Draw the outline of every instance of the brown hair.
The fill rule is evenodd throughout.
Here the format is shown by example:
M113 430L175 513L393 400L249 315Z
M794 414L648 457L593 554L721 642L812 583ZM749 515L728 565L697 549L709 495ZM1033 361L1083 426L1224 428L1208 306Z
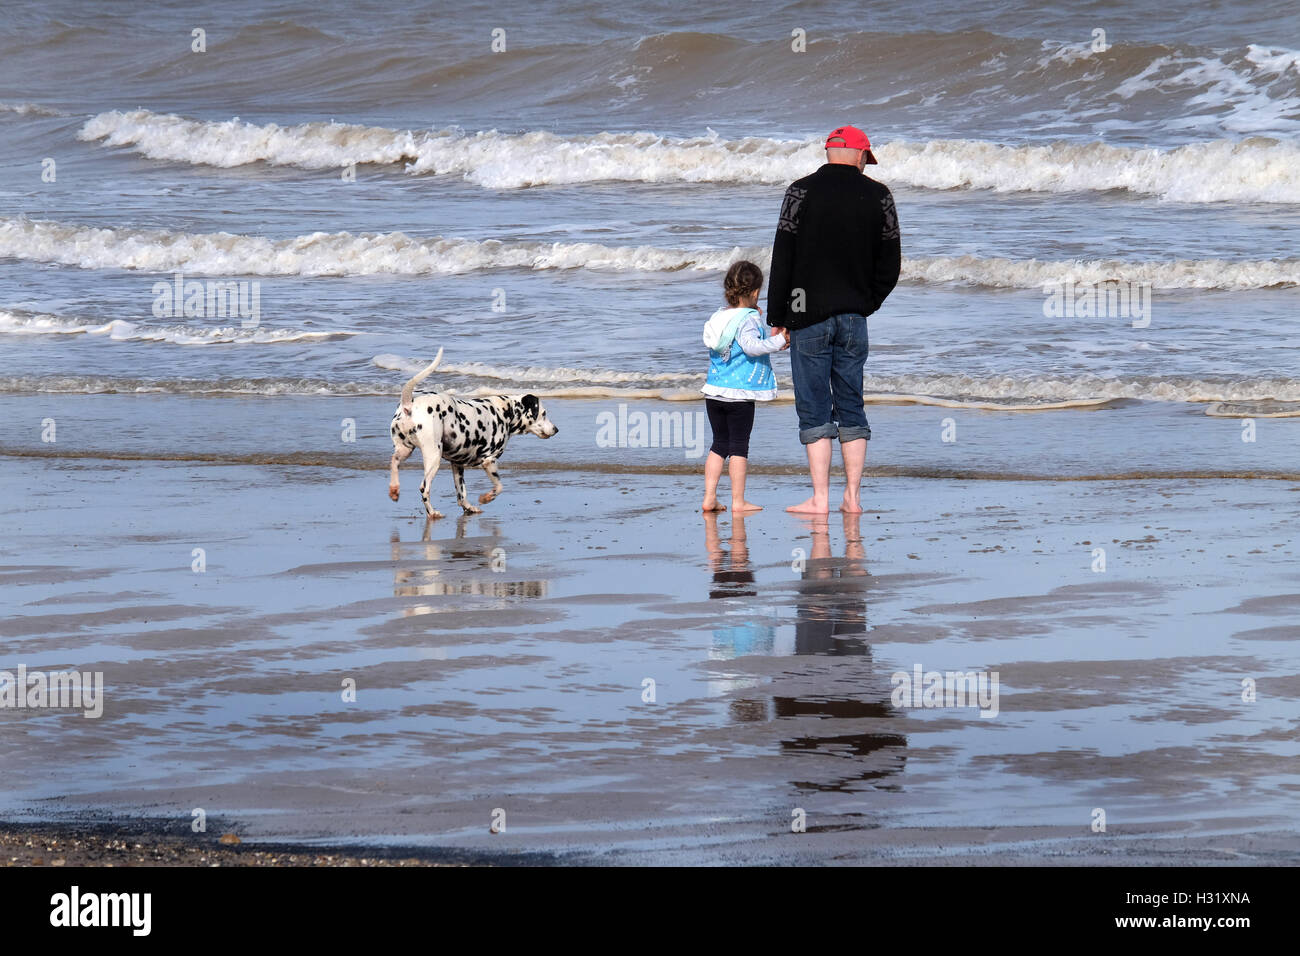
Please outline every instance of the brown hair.
M761 268L754 263L747 260L740 260L731 265L724 279L724 294L728 305L735 307L743 296L759 291L762 287L764 277Z

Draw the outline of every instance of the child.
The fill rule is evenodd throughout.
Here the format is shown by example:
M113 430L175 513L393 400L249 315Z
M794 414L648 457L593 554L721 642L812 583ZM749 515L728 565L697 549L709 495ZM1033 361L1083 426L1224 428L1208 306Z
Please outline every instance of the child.
M710 367L703 391L714 440L705 464L704 513L727 510L716 502L716 488L728 457L733 512L744 513L762 509L744 499L749 440L754 418L755 401L770 401L778 394L769 354L789 347L788 332L777 328L767 338L757 303L764 277L758 265L744 260L732 264L724 280L724 294L729 308L720 309L705 323L703 342L710 350Z

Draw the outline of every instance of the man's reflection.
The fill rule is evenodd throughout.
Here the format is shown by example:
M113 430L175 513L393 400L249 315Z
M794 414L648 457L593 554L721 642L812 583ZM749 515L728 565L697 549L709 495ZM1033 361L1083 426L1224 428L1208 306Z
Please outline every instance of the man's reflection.
M841 515L845 549L841 559L832 557L830 534L830 519L824 515L809 516L802 521L811 532L811 546L797 587L795 637L795 654L828 654L840 656L868 655L870 650L865 638L867 628L866 595L869 583L860 525L861 513Z
M791 786L801 791L851 791L894 786L888 781L905 765L907 740L904 735L885 731L881 722L897 715L890 702L891 685L875 671L867 638L866 598L870 585L859 515L846 514L837 519L817 515L802 519L811 537L801 561L795 561L799 574L794 601L794 642L787 652L820 660L818 666L792 667L779 677L783 693L757 697L751 689L728 700L730 718L740 723L770 723L781 754L793 757ZM756 594L743 527L736 529L734 516L730 552L723 548L714 520L706 526L706 541L714 574L712 597ZM844 537L842 556L833 555L832 528L841 529ZM725 630L714 631L715 650ZM727 634L734 646L737 637Z

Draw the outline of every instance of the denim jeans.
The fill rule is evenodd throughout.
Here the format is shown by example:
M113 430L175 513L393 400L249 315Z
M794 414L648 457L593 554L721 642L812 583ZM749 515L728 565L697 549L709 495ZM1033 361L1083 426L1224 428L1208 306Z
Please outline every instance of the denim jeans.
M867 318L861 315L844 313L833 315L815 325L790 332L790 352L796 410L799 419L800 441L807 445L823 438L839 438L841 443L871 436L863 405L863 369L868 353Z

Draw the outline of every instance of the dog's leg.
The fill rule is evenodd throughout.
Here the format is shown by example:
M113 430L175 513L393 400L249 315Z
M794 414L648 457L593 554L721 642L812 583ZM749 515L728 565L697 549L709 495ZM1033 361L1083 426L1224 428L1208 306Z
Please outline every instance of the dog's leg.
M489 503L499 495L502 489L502 485L499 476L495 460L489 459L484 462L482 466L485 472L491 480L493 486L491 491L483 493L480 497L479 502L483 504Z
M452 465L453 478L458 502L463 508L465 515L481 513L481 509L478 508L469 503L467 498L464 481L464 470L463 466L457 465Z
M393 501L399 501L399 467L411 454L413 449L403 444L395 444L394 451L390 463L390 472L389 495Z
M424 444L421 448L424 467L424 476L420 489L422 499L428 518L436 519L444 516L432 507L430 501L430 494L433 480L438 470L441 459L441 448L439 444L432 447Z

